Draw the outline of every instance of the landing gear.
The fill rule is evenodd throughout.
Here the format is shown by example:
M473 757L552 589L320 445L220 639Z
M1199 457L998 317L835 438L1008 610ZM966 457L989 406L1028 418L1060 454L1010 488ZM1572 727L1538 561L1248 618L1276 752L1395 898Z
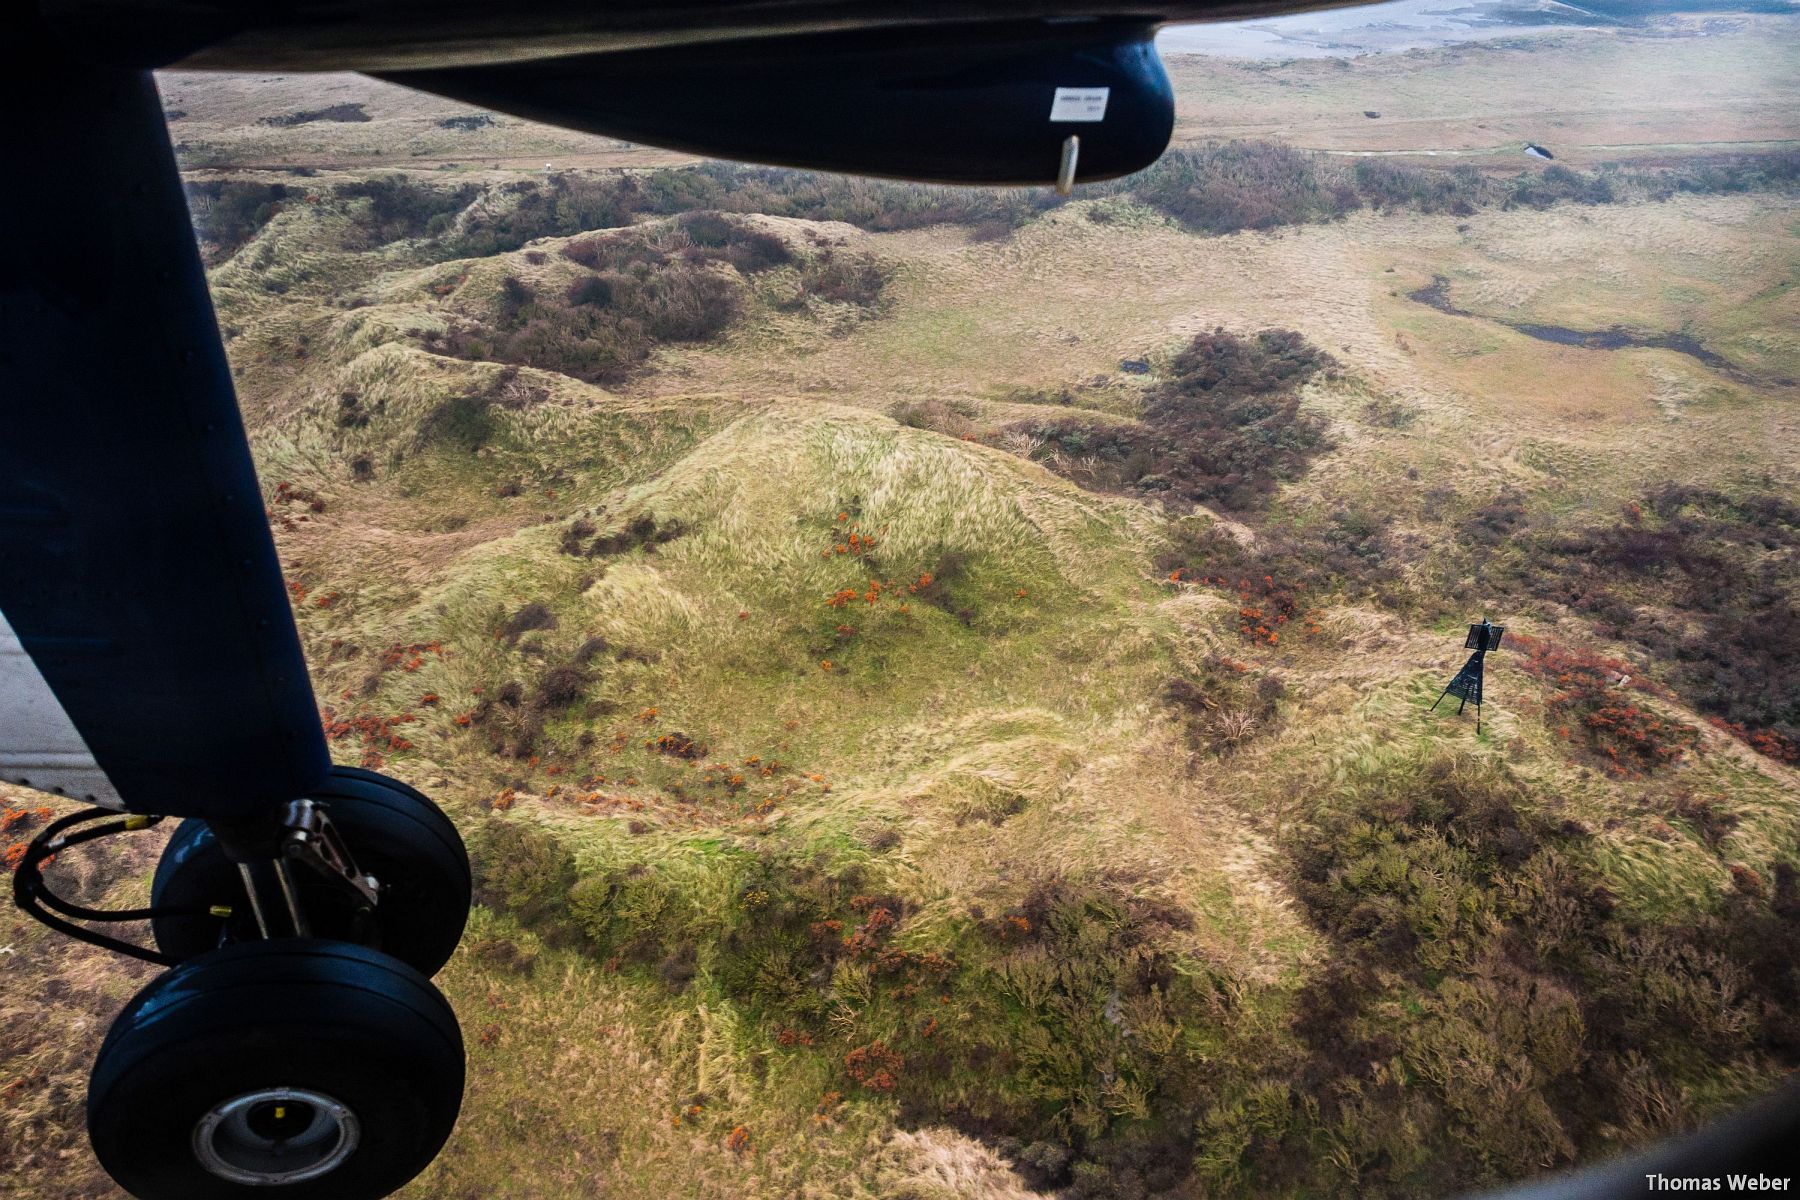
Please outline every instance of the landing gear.
M90 1082L87 1125L96 1156L111 1176L140 1200L217 1200L276 1195L288 1200L376 1200L406 1183L436 1155L457 1120L463 1085L463 1048L455 1016L437 989L420 973L382 953L344 943L311 938L230 945L181 964L144 988L116 1020L99 1053Z
M234 863L212 826L198 819L185 820L166 847L152 885L152 906L176 914L154 919L151 926L159 951L181 961L229 944L262 939L254 895L272 932L352 941L381 950L430 977L443 967L459 941L471 902L471 875L466 851L453 825L427 797L403 783L367 770L335 766L327 783L308 797L332 825L361 875L375 878L376 903L313 859L304 827L280 832L280 854L270 862ZM294 891L304 929L298 932L284 893Z
M59 818L33 841L14 875L15 899L23 909L60 932L171 968L129 1002L102 1044L90 1081L87 1126L97 1158L118 1182L140 1200L215 1200L276 1195L288 1200L375 1200L402 1186L429 1163L448 1136L460 1109L464 1053L456 1017L429 977L449 959L462 932L471 901L470 870L462 842L444 813L413 788L369 771L334 767L326 783L303 798L246 819L184 821L169 843L154 878L150 907L120 912L86 908L57 895L43 876L52 857L97 838L150 827L160 818L91 810ZM155 949L98 932L92 922L149 920Z

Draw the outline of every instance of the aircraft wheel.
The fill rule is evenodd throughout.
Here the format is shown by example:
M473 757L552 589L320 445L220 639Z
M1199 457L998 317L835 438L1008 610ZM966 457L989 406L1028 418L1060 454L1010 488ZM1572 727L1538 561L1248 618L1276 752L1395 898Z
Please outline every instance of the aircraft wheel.
M361 870L378 878L383 888L372 929L359 926L352 896L302 863L289 865L313 936L372 945L427 975L435 974L449 958L461 937L471 902L471 876L467 853L455 827L437 806L409 785L371 771L335 766L326 784L312 794L342 834ZM230 907L231 917L196 915L157 918L151 925L158 949L184 960L232 943L261 940L237 866L226 857L205 821L191 818L181 823L162 855L152 886L152 904L203 910L216 906ZM286 915L271 877L264 883L266 909L274 933L293 932Z
M88 1128L95 1155L109 1174L138 1200L222 1200L276 1196L286 1200L375 1200L398 1189L430 1163L449 1135L459 1112L464 1079L463 1043L453 1011L428 978L392 958L363 947L315 939L286 939L229 946L179 965L141 990L111 1026L89 1080Z

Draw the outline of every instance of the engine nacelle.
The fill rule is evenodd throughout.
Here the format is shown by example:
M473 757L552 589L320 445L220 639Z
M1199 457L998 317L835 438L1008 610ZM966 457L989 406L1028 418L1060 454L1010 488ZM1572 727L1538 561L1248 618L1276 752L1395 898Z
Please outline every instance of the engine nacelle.
M1083 182L1125 175L1153 163L1167 146L1174 120L1172 89L1152 42L1153 28L1137 22L1089 21L776 37L550 59L535 62L385 74L394 81L495 110L638 142L735 160L957 184L1018 185Z

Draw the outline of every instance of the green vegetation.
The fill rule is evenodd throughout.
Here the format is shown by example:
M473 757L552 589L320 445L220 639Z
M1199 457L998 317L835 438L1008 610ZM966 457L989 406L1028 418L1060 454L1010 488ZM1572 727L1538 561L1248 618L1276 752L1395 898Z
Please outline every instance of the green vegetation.
M358 284L378 299L337 332L358 400L317 410L340 464L409 430L369 485L419 511L494 525L481 550L384 599L379 568L308 555L309 588L345 587L350 599L302 617L335 717L396 773L427 751L465 803L488 907L657 1012L728 1015L705 1053L756 1064L720 1101L716 1076L655 1121L703 1122L723 1102L716 1142L767 1146L772 1163L876 1119L976 1139L1025 1184L1092 1199L1169 1193L1423 1195L1589 1158L1690 1123L1797 1062L1794 979L1770 966L1796 936L1795 845L1780 784L1730 774L1712 733L1674 705L1689 659L1561 628L1507 658L1505 753L1420 714L1441 681L1413 655L1375 670L1366 700L1314 698L1315 681L1369 620L1419 625L1460 616L1460 579L1542 621L1604 614L1602 578L1697 617L1701 599L1671 581L1706 576L1716 621L1741 620L1784 589L1789 512L1765 492L1658 490L1636 527L1548 520L1543 492L1366 490L1320 473L1348 449L1414 436L1420 408L1372 391L1356 365L1292 330L1210 330L1157 349L1127 388L1088 382L987 404L914 393L890 418L813 402L724 411L649 457L635 453L664 419L635 407L674 347L711 355L832 310L892 313L908 266L816 230L721 210L719 173L696 173L705 208ZM1243 821L1270 847L1253 877L1299 904L1281 916L1179 840L1241 836ZM1219 835L1147 805L1157 793L1240 796ZM471 951L471 970L533 975L536 951L514 935ZM333 644L397 645L373 673ZM434 365L369 373L405 343ZM573 183L533 191L573 207L596 196Z
M1493 764L1451 756L1402 765L1352 783L1350 794L1324 810L1295 846L1298 896L1343 952L1297 1000L1295 1030L1312 1055L1302 1074L1326 1137L1312 1143L1315 1153L1329 1145L1365 1189L1417 1194L1485 1183L1513 1174L1517 1162L1565 1160L1662 1123L1700 1076L1715 1069L1794 1059L1794 973L1778 966L1800 932L1800 895L1793 866L1781 864L1773 887L1746 875L1721 906L1661 924L1624 912L1582 849L1586 831ZM1249 1153L1273 1151L1311 1122L1295 1121L1252 1140Z
M286 128L318 122L365 123L373 120L361 103L350 102L332 105L317 109L304 110L261 119L261 124L282 128Z
M196 230L209 265L228 258L244 245L273 218L282 203L289 199L293 191L287 184L223 179L187 183L185 188Z

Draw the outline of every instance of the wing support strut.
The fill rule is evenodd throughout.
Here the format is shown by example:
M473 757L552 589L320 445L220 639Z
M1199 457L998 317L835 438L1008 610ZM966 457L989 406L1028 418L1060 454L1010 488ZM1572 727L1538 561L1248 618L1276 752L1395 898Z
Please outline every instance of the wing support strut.
M0 110L20 115L0 130L0 153L10 165L0 198L0 477L0 612L125 808L134 812L235 820L273 811L324 782L329 760L157 94L149 72L76 64L28 26L0 47Z

